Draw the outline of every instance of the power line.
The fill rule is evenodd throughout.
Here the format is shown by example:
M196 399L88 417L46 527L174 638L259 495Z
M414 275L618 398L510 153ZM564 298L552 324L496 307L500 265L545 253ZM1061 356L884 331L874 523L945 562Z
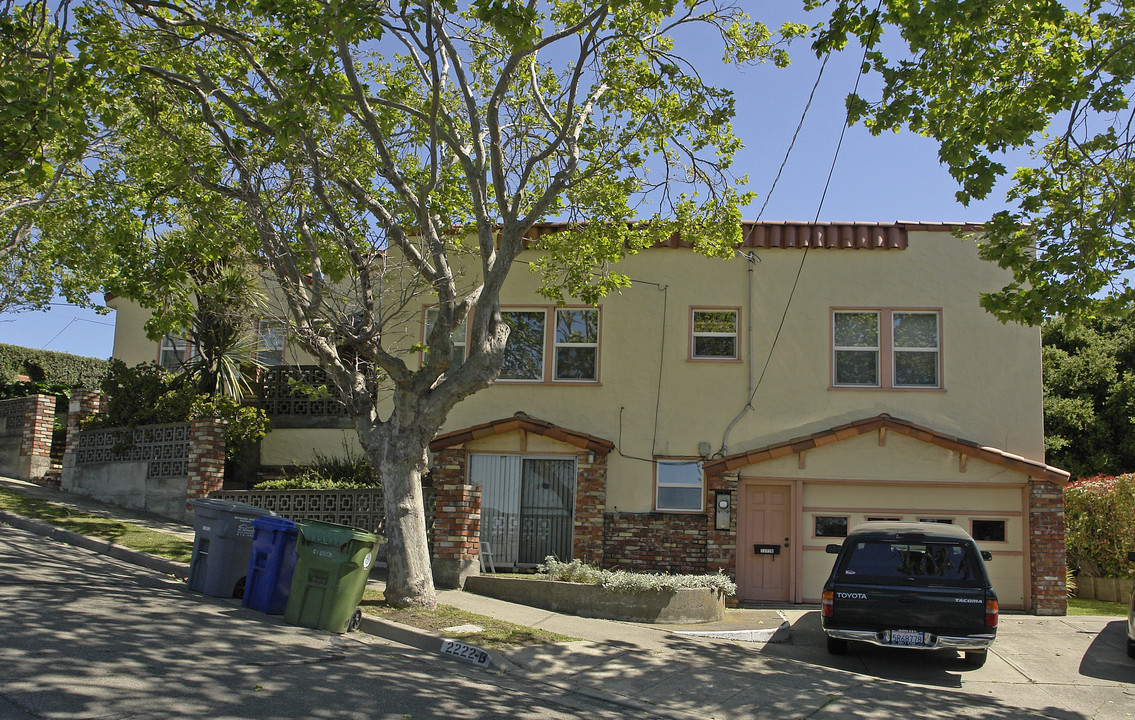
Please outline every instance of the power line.
M775 335L769 350L761 373L751 393L747 407L751 408L757 392L764 378L785 323L787 315L792 303L811 244L805 246L800 262ZM849 126L846 115L829 170L813 221L813 225L818 222L831 181L846 132ZM863 75L862 70L857 72L852 94L857 94L860 81ZM879 1L873 14L873 24L877 27L882 0ZM869 48L865 43L862 59L858 67L863 68Z

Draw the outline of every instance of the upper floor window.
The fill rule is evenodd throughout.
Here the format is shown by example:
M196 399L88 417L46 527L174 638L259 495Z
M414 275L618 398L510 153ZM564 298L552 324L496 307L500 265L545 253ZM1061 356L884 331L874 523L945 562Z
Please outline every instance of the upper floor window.
M498 377L503 380L525 380L540 381L544 380L546 310L501 310L502 320L510 327L501 373Z
M455 323L451 335L452 347L450 368L455 370L462 365L466 356L466 350L467 344L466 335L467 327L464 321ZM424 340L428 341L438 317L438 308L426 308L424 335Z
M839 310L833 312L833 384L838 387L937 388L941 386L940 369L940 312L909 310Z
M170 372L182 372L190 357L190 351L191 345L187 339L167 335L162 338L159 348L159 365Z
M284 353L286 333L284 324L280 320L262 319L257 322L257 341L256 358L258 363L265 366L278 366L284 364Z
M738 309L691 309L691 343L690 356L694 359L738 359L739 313Z
M510 331L499 379L509 381L528 381L541 382L550 377L553 382L594 382L598 380L599 310L592 308L561 308L553 310L535 309L501 310L502 320L509 325ZM549 316L552 312L552 334L549 339Z
M598 362L599 314L597 309L557 309L556 314L554 370L554 379L559 380L569 380L592 381L597 380Z
M660 511L702 511L703 505L702 464L695 460L658 460L656 464L656 509Z

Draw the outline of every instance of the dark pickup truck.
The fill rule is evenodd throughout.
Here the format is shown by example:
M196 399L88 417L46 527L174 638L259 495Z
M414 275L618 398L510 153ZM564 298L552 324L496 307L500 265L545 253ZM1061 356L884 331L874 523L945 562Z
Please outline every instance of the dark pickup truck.
M838 555L822 593L822 621L830 654L845 654L849 641L861 641L881 646L962 651L970 665L981 666L995 637L999 605L983 561L992 557L986 552L980 552L974 541L965 531L954 525L934 523L867 522L854 527L841 545L828 545L827 551Z

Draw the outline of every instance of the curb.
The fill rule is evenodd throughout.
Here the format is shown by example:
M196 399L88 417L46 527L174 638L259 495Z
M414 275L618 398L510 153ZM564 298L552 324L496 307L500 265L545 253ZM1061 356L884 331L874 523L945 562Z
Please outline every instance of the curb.
M745 642L776 643L787 642L791 635L790 623L786 615L780 611L776 611L782 621L776 629L763 629L722 631L672 631L673 634L690 637L703 637L723 639Z
M184 580L188 578L188 564L178 562L122 546L111 542L89 537L76 532L60 528L47 523L0 510L0 521L14 527L104 555Z
M440 655L447 659L463 661L470 664L499 673L523 673L524 671L495 652L463 641L457 641L464 645L484 653L488 661L484 664L443 651L444 644L451 639L442 636L364 613L359 631L410 647Z

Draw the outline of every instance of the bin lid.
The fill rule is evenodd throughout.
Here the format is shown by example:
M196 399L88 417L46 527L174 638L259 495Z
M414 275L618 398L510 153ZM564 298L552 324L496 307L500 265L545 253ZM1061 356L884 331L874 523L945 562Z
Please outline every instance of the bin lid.
M264 515L275 515L272 511L263 508L240 502L223 500L208 498L194 498L189 500L189 503L194 506L195 511L201 508L218 512L225 512L234 514L253 515L259 516Z
M302 521L297 524L297 529L305 542L334 546L341 546L352 540L373 544L378 542L378 535L359 529L344 525L319 521Z
M292 520L274 515L263 515L254 519L252 523L254 528L260 530L284 532L295 532L297 524Z

